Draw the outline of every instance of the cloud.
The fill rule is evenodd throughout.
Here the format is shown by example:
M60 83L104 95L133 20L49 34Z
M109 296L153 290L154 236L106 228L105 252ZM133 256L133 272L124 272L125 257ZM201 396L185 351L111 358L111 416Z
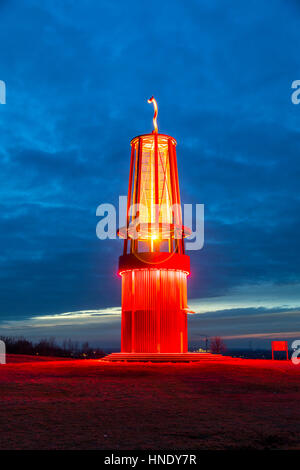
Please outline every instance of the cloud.
M300 338L300 331L293 331L289 332L285 332L267 333L257 333L251 334L222 336L224 340L249 339L279 339L277 338L285 339L289 339Z
M28 318L21 321L19 320L6 321L2 322L1 327L10 330L16 327L20 326L23 328L29 327L33 329L43 327L52 327L74 325L88 325L86 324L101 321L101 324L114 321L116 317L120 317L121 313L121 307L112 307L110 308L95 310L87 310L68 312L50 315L42 315Z
M71 311L99 310L120 303L120 280L116 275L118 256L121 252L121 242L100 242L96 237L96 207L103 202L117 203L119 194L126 194L129 168L130 139L137 134L151 131L152 110L145 100L153 94L158 98L160 130L174 135L178 142L178 161L182 202L205 203L205 248L191 257L192 274L189 280L190 299L218 298L241 286L300 283L300 258L298 246L299 220L299 108L290 103L290 85L300 70L300 60L297 48L300 23L297 2L273 1L271 18L268 4L231 0L228 5L215 1L188 2L153 2L150 10L144 2L85 2L15 1L1 3L2 26L0 32L0 42L6 45L1 54L1 78L7 85L7 104L0 108L1 139L0 150L0 273L1 319L8 320ZM248 288L248 305L255 309L255 297Z
M121 310L118 306L106 309L77 311L51 315L45 315L30 317L26 319L6 321L0 324L0 332L1 336L22 336L35 341L39 339L53 337L59 342L70 338L79 342L88 341L91 345L98 346L108 350L112 348L120 349Z
M189 334L189 344L190 348L201 345L205 336L222 336L229 347L248 346L251 339L253 347L269 347L269 340L273 338L281 339L297 339L300 331L300 308L299 285L292 285L274 286L268 285L235 289L223 296L192 300L191 306L197 313L188 316ZM2 321L0 325L0 335L7 336L24 336L31 339L38 339L51 336L60 341L69 338L80 341L88 341L92 344L108 350L112 349L120 350L121 320L121 307L110 307L102 309L85 310L43 315L31 316L25 319Z

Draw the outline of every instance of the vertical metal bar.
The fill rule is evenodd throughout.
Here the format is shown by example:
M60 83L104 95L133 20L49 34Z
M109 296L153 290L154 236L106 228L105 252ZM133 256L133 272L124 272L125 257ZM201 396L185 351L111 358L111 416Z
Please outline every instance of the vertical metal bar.
M138 148L136 162L135 182L134 187L134 191L133 204L139 204L140 200L140 188L141 172L142 150L142 144L141 139L139 136L138 143ZM138 241L136 240L132 240L131 245L131 252L136 251L138 246ZM138 217L139 215L139 210L135 215L134 219ZM134 250L133 249L134 246Z
M134 162L135 152L135 145L131 145L131 158L130 163L129 182L128 187L127 204L126 225L126 238L124 241L124 248L123 252L124 256L127 252L128 240L128 230L130 217L129 215L129 211L131 204L132 185L133 173Z
M177 204L180 206L181 203L180 196L179 182L178 173L177 161L176 150L175 146L172 146L172 152L174 164L174 175L175 179L176 191ZM178 249L179 253L184 253L184 246L183 235L178 241ZM179 209L178 212L178 221L180 226L182 227L182 222L181 209Z
M175 173L175 177L176 187L177 199L179 205L181 203L180 198L179 181L178 174L177 159L175 146L173 146L172 150L173 150L174 165Z
M158 135L154 133L154 154L155 174L155 223L156 227L159 227L159 178L158 157ZM159 245L159 241L154 241L155 251L158 251Z
M136 204L137 185L138 167L138 145L135 140L134 148L135 146L135 156L134 175L133 190L132 201L133 205ZM132 238L130 241L130 253L134 252L133 251L134 240ZM132 221L134 220L135 216L132 216Z
M183 223L181 209L181 200L180 196L179 179L178 173L177 158L176 149L174 146L173 154L174 152L174 157L176 172L176 177L177 195L178 203L180 207L179 212L179 222L182 229ZM185 253L183 232L180 241L179 239L181 249L181 253Z
M169 137L168 142L168 152L169 164L170 174L171 194L172 196L171 203L172 207L175 202L175 190L174 186L173 169L173 165L171 151L171 140ZM172 244L171 234L170 236L169 249L171 253L170 246L170 244L173 249ZM172 218L174 224L174 213L172 210ZM176 241L175 243L175 248L176 246Z
M157 134L154 134L154 147L155 167L155 203L158 207L159 201L159 180L158 175L159 177L158 170L158 138ZM158 214L156 211L156 222L158 222ZM157 208L156 206L156 210L157 212Z
M161 353L161 270L157 270L156 273L156 280L155 278L156 284L156 306L155 304L156 312L157 332L157 353Z
M125 282L124 277L124 272L121 277L121 288L122 286L121 295L121 304L122 308L121 313L121 352L125 352L125 339L124 337L126 325L125 322L124 303L124 287Z
M143 139L139 138L138 153L138 160L139 158L138 165L138 171L137 190L137 198L138 210L137 215L139 218L140 212L139 208L140 202L141 190L142 166L142 156L143 152L142 145L142 140ZM135 246L137 252L138 250L138 240L135 240Z
M131 316L132 314L131 323L131 352L135 352L135 288L136 290L135 281L135 272L133 269L131 274L132 278L132 283L131 287L132 291L132 311Z
M170 168L172 187L173 199L172 204L176 204L175 219L175 223L179 222L180 224L180 219L177 205L180 204L180 199L178 199L178 187L176 181L177 180L178 182L178 175L177 171L176 160L174 157L174 145L171 140L170 138L169 140L169 148L170 164ZM182 246L179 239L174 239L175 247L175 251L177 252L181 252L181 246Z
M140 204L141 183L141 175L142 157L142 140L143 139L139 138L138 143L138 167L137 186L137 199L136 203L139 204Z

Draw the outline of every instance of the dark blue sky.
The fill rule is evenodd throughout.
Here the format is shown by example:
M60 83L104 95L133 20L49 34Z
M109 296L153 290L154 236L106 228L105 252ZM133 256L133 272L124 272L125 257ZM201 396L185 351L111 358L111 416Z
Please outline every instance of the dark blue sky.
M126 193L129 168L130 138L152 130L152 109L145 100L153 94L159 102L159 129L177 138L181 190L183 203L205 203L205 248L198 252L191 252L192 274L189 283L189 298L194 299L222 296L240 286L266 283L297 286L300 281L300 255L299 251L300 107L291 103L291 82L300 78L299 34L300 28L300 6L296 0L250 1L125 1L65 1L1 0L0 5L0 79L7 83L7 105L0 105L1 138L0 143L0 202L1 280L0 285L1 315L3 320L78 310L103 308L120 305L120 280L116 275L120 241L103 242L96 238L96 207L103 202L117 203L118 195Z

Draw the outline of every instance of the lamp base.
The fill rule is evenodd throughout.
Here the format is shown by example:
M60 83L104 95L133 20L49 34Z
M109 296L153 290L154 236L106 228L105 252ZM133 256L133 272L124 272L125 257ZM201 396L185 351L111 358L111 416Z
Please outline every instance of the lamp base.
M213 354L204 352L198 353L192 353L186 352L188 353L114 353L110 354L102 359L100 361L111 362L138 362L167 363L171 362L176 363L183 363L205 361L217 361L227 359L231 359L227 356L223 356L219 354Z

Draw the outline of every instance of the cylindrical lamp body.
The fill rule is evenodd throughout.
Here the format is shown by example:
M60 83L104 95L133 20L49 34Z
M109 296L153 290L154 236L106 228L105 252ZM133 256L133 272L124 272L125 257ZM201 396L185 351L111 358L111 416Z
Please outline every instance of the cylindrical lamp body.
M182 353L187 352L187 272L171 269L152 269L133 269L122 272L122 325L121 348L122 352L147 353Z

